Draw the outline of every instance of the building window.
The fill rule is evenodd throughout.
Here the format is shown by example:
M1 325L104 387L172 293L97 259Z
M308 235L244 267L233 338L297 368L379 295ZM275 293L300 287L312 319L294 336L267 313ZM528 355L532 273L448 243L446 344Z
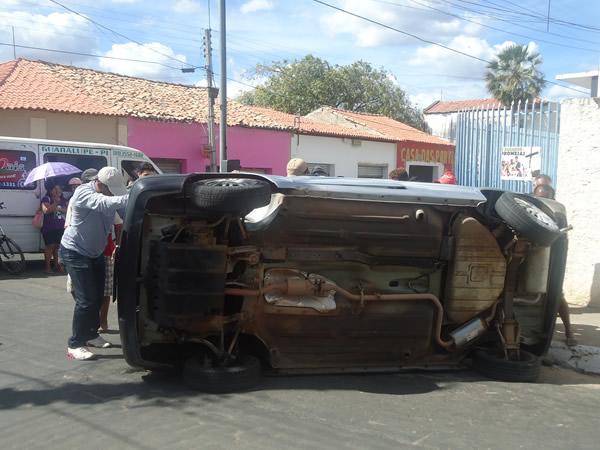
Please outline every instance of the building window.
M307 165L309 169L310 173L312 173L315 168L319 167L324 170L328 177L329 176L335 176L335 164L319 163L307 162Z
M358 164L358 178L370 178L383 179L387 178L388 168L388 164Z

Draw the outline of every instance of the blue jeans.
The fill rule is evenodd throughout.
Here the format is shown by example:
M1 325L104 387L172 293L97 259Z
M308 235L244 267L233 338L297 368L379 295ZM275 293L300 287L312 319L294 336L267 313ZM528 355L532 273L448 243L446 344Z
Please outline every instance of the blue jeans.
M103 254L96 258L90 258L61 246L59 252L60 257L70 277L74 292L75 302L72 325L72 335L68 341L68 347L75 348L85 346L87 341L98 338L99 318L100 308L103 300L105 269L105 262Z

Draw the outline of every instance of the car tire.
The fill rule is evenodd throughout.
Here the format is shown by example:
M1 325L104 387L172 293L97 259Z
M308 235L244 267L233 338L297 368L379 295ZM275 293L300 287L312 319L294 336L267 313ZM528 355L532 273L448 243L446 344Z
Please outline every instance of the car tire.
M506 360L503 355L496 351L488 350L477 350L473 356L473 368L481 374L493 379L511 382L532 382L536 381L540 374L541 366L541 359L535 355L522 349L519 352L519 360Z
M226 213L239 213L248 212L252 210L269 204L271 199L271 190L269 184L263 181L254 179L236 179L218 178L198 181L193 184L192 189L192 197L194 202L199 208Z
M509 192L505 192L500 196L495 205L495 209L498 215L512 228L519 234L536 244L544 246L550 246L560 235L560 230L554 218L544 211L535 199L529 196L516 194Z
M250 355L245 355L236 360L233 364L222 366L214 366L206 367L200 359L196 357L188 358L185 362L183 368L183 377L186 384L193 389L211 393L222 393L244 391L256 386L260 382L262 375L262 369L259 359Z

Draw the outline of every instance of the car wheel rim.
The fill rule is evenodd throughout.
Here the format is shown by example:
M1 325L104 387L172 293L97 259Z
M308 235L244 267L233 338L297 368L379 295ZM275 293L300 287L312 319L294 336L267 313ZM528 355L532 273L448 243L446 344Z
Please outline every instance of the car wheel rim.
M545 226L545 227L554 231L558 231L558 227L553 219L547 214L537 207L531 203L523 199L519 198L515 198L515 202L521 207L532 217L539 223Z

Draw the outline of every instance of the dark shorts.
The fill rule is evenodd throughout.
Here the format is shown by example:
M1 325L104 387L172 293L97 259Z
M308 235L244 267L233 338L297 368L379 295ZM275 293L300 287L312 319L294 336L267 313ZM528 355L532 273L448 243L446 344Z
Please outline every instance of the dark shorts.
M60 229L58 230L50 230L46 231L42 230L42 234L44 239L45 245L48 245L59 244L61 240L62 236L64 232L64 229Z

